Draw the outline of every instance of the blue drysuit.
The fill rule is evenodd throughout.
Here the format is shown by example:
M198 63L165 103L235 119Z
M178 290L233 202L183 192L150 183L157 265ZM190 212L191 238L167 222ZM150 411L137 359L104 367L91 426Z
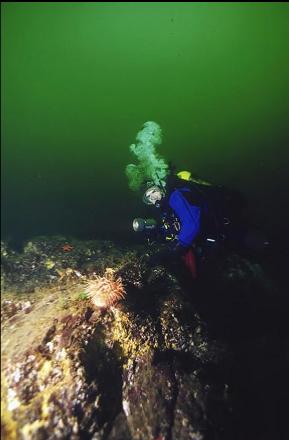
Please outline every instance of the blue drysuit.
M189 247L192 243L198 234L200 230L201 215L201 211L200 207L189 203L183 194L183 192L190 192L190 190L186 188L182 188L173 191L169 197L168 203L170 207L174 212L178 218L180 222L180 230L177 236L178 243L183 247Z

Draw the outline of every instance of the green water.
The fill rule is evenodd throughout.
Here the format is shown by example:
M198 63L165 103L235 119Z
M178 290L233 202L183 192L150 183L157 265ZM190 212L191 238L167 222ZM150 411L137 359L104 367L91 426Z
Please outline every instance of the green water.
M2 233L4 237L24 238L39 234L64 233L88 237L130 236L131 218L145 213L140 198L129 190L123 168L134 159L128 149L145 120L154 120L162 126L164 137L159 152L179 168L189 169L206 179L240 189L248 198L252 215L258 222L270 229L287 230L288 214L289 30L289 3L97 3L3 3L2 7Z

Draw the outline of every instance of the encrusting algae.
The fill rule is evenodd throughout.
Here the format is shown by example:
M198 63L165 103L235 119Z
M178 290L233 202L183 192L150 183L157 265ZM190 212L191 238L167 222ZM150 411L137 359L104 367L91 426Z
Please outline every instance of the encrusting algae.
M140 358L153 352L153 350L159 347L158 334L157 332L152 332L153 326L151 322L136 323L136 316L128 312L124 312L116 308L113 311L114 318L111 325L111 331L110 336L111 340L117 342L122 352L123 359L126 365L130 365L135 359Z

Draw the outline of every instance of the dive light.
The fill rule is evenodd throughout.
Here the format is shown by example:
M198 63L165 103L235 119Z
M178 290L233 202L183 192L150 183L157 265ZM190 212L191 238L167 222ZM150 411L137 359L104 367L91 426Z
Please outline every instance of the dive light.
M151 230L155 229L157 227L157 223L155 219L151 219L135 218L133 221L133 228L135 232L142 232L146 230L148 231Z

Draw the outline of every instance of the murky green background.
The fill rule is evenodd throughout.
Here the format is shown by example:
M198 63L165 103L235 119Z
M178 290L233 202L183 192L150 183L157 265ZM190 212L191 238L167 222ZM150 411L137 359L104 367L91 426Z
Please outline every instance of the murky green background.
M144 214L141 198L128 189L124 168L133 158L128 148L144 122L150 120L158 122L163 129L164 139L159 151L180 168L189 169L204 178L242 190L249 199L253 219L270 230L287 231L288 213L289 29L289 4L283 3L79 3L4 3L2 9L2 231L5 237L22 239L38 234L62 233L88 237L130 236L131 218Z

